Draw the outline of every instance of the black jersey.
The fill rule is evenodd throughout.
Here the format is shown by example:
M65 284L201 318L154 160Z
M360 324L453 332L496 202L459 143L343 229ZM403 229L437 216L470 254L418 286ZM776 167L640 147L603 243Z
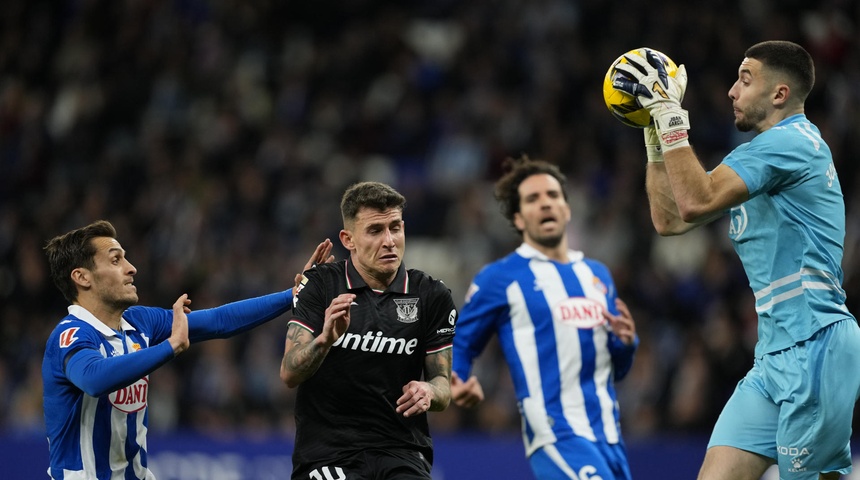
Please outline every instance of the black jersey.
M307 462L332 462L361 450L398 448L416 450L432 463L432 446L426 414L405 417L395 411L397 399L403 394L402 387L413 380L422 380L425 356L452 347L457 312L448 287L419 270L407 269L401 265L394 280L384 292L375 291L366 284L348 259L340 262L321 264L307 272L294 299L291 322L309 330L317 337L323 327L325 311L335 297L343 293L354 293L356 298L350 309L350 324L348 330L333 346L317 371L298 387L295 415L297 430L293 457L294 469L299 469Z

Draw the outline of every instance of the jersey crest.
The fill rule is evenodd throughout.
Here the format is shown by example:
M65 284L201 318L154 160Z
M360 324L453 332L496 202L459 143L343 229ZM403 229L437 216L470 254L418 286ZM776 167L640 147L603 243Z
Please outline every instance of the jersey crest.
M395 304L399 321L405 323L415 323L418 319L418 311L417 304L419 300L418 298L404 298L402 299L394 299Z

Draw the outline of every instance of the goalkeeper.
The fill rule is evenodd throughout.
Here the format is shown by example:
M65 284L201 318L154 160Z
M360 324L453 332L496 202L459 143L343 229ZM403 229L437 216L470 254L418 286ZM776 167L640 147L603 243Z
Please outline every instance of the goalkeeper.
M705 172L689 143L690 117L680 105L688 79L683 65L674 78L668 76L652 52L646 48L627 65L619 65L637 81L618 80L613 87L636 96L654 119L654 126L644 129L648 161L646 185L653 224L660 235L678 235L727 213L731 220L728 234L742 262L755 296L759 332L754 365L737 386L714 427L699 479L759 479L770 465L777 463L781 480L834 479L851 471L850 439L853 409L860 393L860 326L846 307L841 268L845 230L845 206L831 152L818 129L804 114L804 102L814 83L813 58L799 45L784 41L766 41L748 48L738 70L738 79L727 92L733 106L735 126L742 132L754 131L758 136L730 152L713 171Z

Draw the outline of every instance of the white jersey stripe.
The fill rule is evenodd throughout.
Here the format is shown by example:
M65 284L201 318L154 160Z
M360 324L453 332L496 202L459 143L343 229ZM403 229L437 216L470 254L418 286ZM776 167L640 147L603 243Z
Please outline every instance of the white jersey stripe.
M803 268L798 272L784 277L774 281L768 286L757 291L754 294L757 300L765 297L771 294L773 290L800 280L802 276L815 276L827 279L832 288L841 292L842 290L839 286L839 281L834 275L828 272L817 269Z
M93 448L93 431L98 403L98 399L84 394L82 400L81 409L80 432L81 457L84 471L91 472L95 472L95 454Z
M612 370L611 355L607 348L600 347L608 344L608 330L596 327L593 331L593 341L596 353L594 379L597 394L600 405L604 434L608 442L615 443L621 441L614 413L615 403L609 394L608 389ZM595 275L589 266L584 262L574 262L573 268L586 297L602 305L605 310L607 306L605 293L598 289L594 281Z
M530 317L523 294L518 283L512 283L506 290L506 295L509 303L512 307L510 314L513 333L513 342L520 358L524 370L538 365L538 354L534 331L534 324ZM524 434L525 448L529 455L536 449L546 444L555 442L556 438L547 420L548 416L545 406L541 381L541 376L532 372L525 372L525 378L528 387L529 397L524 399L522 404L523 414L532 430L534 435L529 445Z
M579 380L579 375L582 369L580 341L578 328L560 328L558 322L554 322L555 344L558 345L557 354L561 391L566 393L561 399L564 415L575 434L596 442L596 437L588 419L584 398ZM555 265L551 262L536 260L531 260L528 265L535 276L539 281L548 307L552 310L554 306L569 298L562 279Z

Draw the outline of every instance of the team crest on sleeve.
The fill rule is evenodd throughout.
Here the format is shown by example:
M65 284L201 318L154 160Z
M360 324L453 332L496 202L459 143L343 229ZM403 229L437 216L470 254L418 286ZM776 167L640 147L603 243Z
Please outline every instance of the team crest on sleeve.
M76 334L80 327L71 327L62 332L59 337L59 344L60 348L67 348L71 346L78 338Z
M418 319L418 307L417 309L418 298L400 298L398 299L394 299L395 304L399 321L405 323L415 323Z

